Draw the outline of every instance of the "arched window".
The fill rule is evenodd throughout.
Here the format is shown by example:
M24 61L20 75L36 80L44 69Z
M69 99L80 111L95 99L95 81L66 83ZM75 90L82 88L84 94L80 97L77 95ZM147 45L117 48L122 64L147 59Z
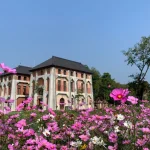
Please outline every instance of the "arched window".
M60 110L64 110L64 106L65 106L64 102L64 98L61 98L60 101Z

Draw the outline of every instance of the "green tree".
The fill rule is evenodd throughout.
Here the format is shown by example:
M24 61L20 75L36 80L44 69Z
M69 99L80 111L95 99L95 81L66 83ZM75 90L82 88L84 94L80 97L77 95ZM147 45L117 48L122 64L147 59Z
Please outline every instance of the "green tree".
M94 100L96 100L99 96L99 94L101 82L100 78L101 76L99 71L93 67L90 69L93 74L92 75L93 88Z
M101 100L104 100L109 101L110 100L110 96L109 96L112 89L115 88L115 80L110 77L112 76L108 73L104 73L101 77L101 82L99 92L99 96Z
M127 58L126 60L127 64L133 66L133 65L137 67L139 71L138 73L130 75L136 83L137 86L136 95L139 99L142 99L143 97L143 86L142 88L143 82L148 71L150 66L150 36L148 37L142 37L141 41L134 46L133 48L129 48L127 51L123 51L123 53Z

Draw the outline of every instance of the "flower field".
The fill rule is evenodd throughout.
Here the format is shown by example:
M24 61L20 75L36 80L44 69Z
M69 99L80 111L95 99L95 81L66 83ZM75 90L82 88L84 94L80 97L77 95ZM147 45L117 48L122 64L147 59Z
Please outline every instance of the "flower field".
M148 107L149 103L146 101L141 101L139 107L133 105L127 105L124 103L115 107L109 108L104 108L100 110L92 110L92 109L76 111L59 111L55 112L49 108L48 111L36 110L36 107L28 111L29 107L18 106L17 112L9 112L9 109L5 107L5 113L1 109L0 116L1 114L0 125L0 149L3 150L7 149L12 150L57 150L75 150L77 149L82 150L86 149L93 150L101 150L105 149L112 150L127 150L133 149L138 150L148 150L150 147L150 108ZM22 104L29 104L33 99L29 98ZM1 102L4 101L1 97Z
M90 109L84 110L53 111L50 107L45 110L37 109L36 106L30 106L31 101L32 103L32 98L29 98L22 103L17 106L16 112L11 112L9 107L5 106L0 112L0 150L67 150L150 150L150 106L148 101L144 100L139 100L133 96L129 96L129 91L126 89L115 89L110 93L110 97L121 104L115 106L109 107L105 107L99 110ZM0 97L0 103L13 103L13 100L6 100ZM5 69L9 70L15 72L15 71L8 68Z

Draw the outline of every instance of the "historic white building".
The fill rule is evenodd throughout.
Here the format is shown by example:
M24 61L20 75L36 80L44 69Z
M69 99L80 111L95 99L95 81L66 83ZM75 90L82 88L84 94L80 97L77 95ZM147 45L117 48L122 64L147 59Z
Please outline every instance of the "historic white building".
M0 97L3 97L8 98L9 95L7 93L11 94L11 95L10 98L15 99L15 103L13 104L12 111L13 109L14 111L18 104L19 104L25 99L27 95L34 98L33 103L30 105L36 105L40 107L42 102L47 105L51 108L55 110L57 109L61 109L62 110L69 107L73 109L78 108L86 108L93 107L93 93L92 78L92 74L90 70L79 62L77 62L61 58L53 56L53 57L46 61L32 68L28 68L28 72L27 69L26 72L22 67L22 69L21 73L17 73L17 75L11 75L13 79L8 82L11 83L11 93L6 89L5 96L4 95L4 85L8 85L8 83L3 83L4 79L5 78L9 78L9 76L5 74L6 75L3 74L0 76L3 80L2 79L1 86L0 93ZM25 93L24 92L25 88L25 84L23 83L27 83L29 86L29 92ZM20 89L20 93L23 95L18 95L19 91L19 87ZM29 80L23 80L29 77ZM23 74L23 72L26 73L30 73L28 74ZM19 78L21 80L18 80L18 76ZM27 88L26 91L28 91Z

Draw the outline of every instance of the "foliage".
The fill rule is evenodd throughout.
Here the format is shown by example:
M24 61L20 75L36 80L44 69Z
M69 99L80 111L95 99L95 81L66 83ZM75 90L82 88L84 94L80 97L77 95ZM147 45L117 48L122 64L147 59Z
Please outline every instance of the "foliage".
M114 101L117 97L120 102L125 98L131 103L127 106L124 102L116 107L112 106L112 108L104 107L100 110L95 110L91 109L74 111L76 110L58 111L58 110L54 112L53 110L49 108L45 111L29 106L25 108L21 105L17 107L18 112L9 112L7 107L6 112L0 111L0 124L1 122L0 131L0 146L1 150L12 150L16 149L23 150L27 149L34 150L41 150L45 149L50 150L77 150L75 149L84 150L102 150L106 149L111 150L125 150L129 149L138 150L143 150L150 147L150 107L149 109L147 101L141 101L141 105L139 107L135 105L134 97L129 96L124 93L123 89L115 89L115 95ZM31 103L31 97L23 102L25 104ZM122 93L124 96L123 98L121 95Z
M100 77L101 77L100 73L97 69L96 71L96 68L91 68L91 72L93 73L92 76L93 85L93 89L94 99L96 100L99 96L101 81Z
M143 94L143 89L142 85L146 75L149 69L150 65L150 36L148 37L142 37L141 41L134 46L133 48L129 48L128 51L123 51L123 53L126 57L127 58L126 60L127 64L133 66L133 65L137 67L139 71L138 73L130 75L137 84L136 96L140 98L141 99L142 99L144 92Z
M109 102L110 102L111 98L110 100L109 94L112 89L116 87L117 88L127 88L128 86L124 84L124 85L117 82L113 79L112 78L110 73L104 73L101 75L99 71L95 68L91 68L91 71L93 74L92 73L93 77L92 75L93 79L92 77L93 85L93 89L94 99L95 101L99 100L99 99L104 101L105 100Z
M43 94L44 87L40 85L34 81L33 80L34 87L33 92L34 90L33 95L36 93L39 93L40 95L44 95Z

